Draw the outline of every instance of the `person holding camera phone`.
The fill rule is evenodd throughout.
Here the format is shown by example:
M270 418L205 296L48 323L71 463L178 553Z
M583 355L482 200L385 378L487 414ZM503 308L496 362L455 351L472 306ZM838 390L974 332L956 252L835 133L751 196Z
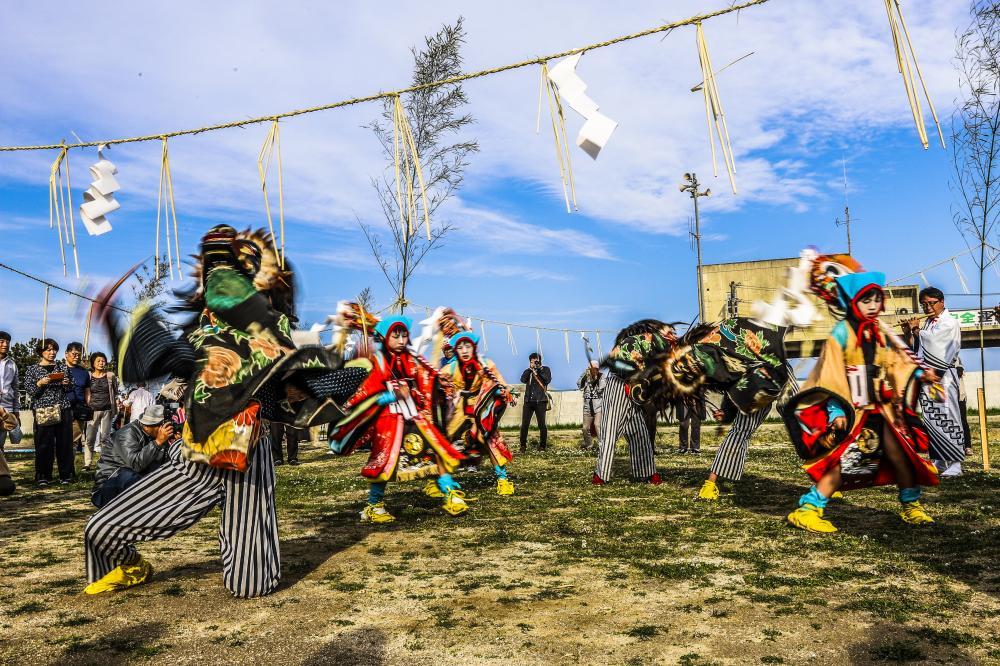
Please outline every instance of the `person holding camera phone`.
M72 445L72 417L69 395L72 390L71 381L65 363L55 360L60 347L54 339L46 338L36 347L36 353L41 357L38 363L28 368L25 374L24 386L31 399L31 405L34 413L35 435L35 481L41 488L51 483L53 462L57 460L60 483L69 485L75 478L74 455Z
M94 453L101 451L101 447L108 441L117 412L117 399L118 383L115 374L107 369L108 363L107 356L102 352L96 352L91 355L90 389L91 397L89 406L93 411L93 416L86 426L84 445L84 470L89 469L92 464Z
M156 469L167 460L167 450L165 446L174 440L174 428L162 405L154 405L147 408L139 419L116 431L107 450L103 451L97 465L92 501L97 508L103 507L144 476Z
M520 432L520 452L525 453L527 449L527 435L532 414L536 419L540 433L539 438L539 449L544 452L547 447L546 411L548 407L548 399L547 388L551 381L551 371L549 367L542 365L542 357L536 352L529 354L529 366L522 374L520 379L525 385L525 392L522 410L522 416Z

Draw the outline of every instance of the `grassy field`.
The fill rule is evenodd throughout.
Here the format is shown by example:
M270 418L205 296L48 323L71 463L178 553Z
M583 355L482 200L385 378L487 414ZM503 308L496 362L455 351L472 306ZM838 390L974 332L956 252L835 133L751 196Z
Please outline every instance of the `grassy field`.
M0 663L117 664L144 661L172 663L461 664L509 663L711 664L1000 663L1000 475L982 473L976 455L965 476L926 493L926 506L939 522L926 528L907 527L898 520L893 489L852 492L827 512L842 531L825 538L791 529L782 520L806 485L780 426L766 425L753 443L747 475L712 506L694 499L718 441L713 428L707 428L702 456L677 456L675 430L661 427L658 444L662 486L629 484L626 457L619 458L613 483L601 488L589 484L593 455L580 451L576 432L556 431L549 452L518 457L511 468L518 494L501 498L492 493L492 476L482 472L461 478L479 499L467 515L452 519L414 483L391 486L386 501L398 520L387 527L361 526L356 519L366 491L358 473L363 458L332 459L318 445L305 449L302 465L277 470L284 582L275 594L258 600L235 600L222 588L216 534L217 512L176 538L141 547L157 571L150 583L119 594L89 598L82 595L82 528L91 511L88 478L71 487L33 488L30 459L12 460L19 493L0 504Z

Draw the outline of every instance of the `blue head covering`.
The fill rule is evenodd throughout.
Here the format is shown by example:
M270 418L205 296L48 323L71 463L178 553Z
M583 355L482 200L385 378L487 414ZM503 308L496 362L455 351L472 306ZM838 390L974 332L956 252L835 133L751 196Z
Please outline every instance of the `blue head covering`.
M453 348L457 348L458 343L462 340L465 339L469 340L474 346L478 346L480 338L475 332L469 331L464 331L454 334L449 340L447 344Z
M886 280L884 272L858 272L847 274L834 278L838 286L838 297L842 306L846 311L850 312L852 303L859 293L868 287L874 285L880 288L884 288Z
M392 328L397 325L401 325L406 328L407 332L411 331L412 324L412 320L407 317L399 315L384 317L378 322L374 328L375 333L384 339Z

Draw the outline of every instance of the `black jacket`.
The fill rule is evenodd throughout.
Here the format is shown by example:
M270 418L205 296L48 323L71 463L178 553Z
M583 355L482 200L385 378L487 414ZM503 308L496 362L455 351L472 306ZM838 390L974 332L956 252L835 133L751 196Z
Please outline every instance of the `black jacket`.
M112 476L119 468L126 467L141 475L145 475L160 466L167 458L167 445L157 446L154 437L147 435L138 420L118 430L112 438L110 450L103 450L97 465L95 476L95 487L99 486Z
M530 368L525 370L522 374L520 379L526 386L524 398L526 402L543 402L547 400L546 391L548 386L551 382L551 371L549 367L542 365L537 372L538 378L545 388L540 387L538 383L532 375L532 371Z

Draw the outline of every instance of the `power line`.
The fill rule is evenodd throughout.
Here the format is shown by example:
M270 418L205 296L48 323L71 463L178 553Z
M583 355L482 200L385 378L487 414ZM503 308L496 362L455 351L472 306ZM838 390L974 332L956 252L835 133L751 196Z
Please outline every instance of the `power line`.
M56 290L92 303L100 303L97 300L84 294L79 293L58 285L26 272L15 268L0 262L0 267L14 273L39 283ZM109 305L113 309L126 313L131 314L131 310L117 306Z

